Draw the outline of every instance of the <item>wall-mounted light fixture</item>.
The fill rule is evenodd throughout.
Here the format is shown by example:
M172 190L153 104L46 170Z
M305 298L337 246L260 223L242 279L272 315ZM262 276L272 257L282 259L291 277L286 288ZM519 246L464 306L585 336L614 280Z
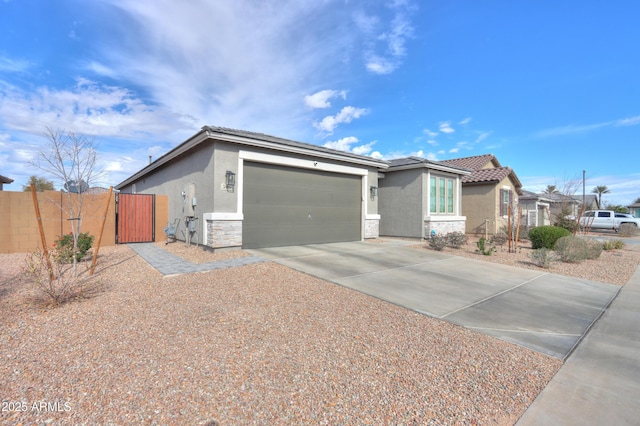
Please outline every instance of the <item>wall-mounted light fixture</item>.
M226 185L227 189L233 191L233 190L235 186L235 173L234 173L231 171L226 171L226 176L225 174L226 180Z
M371 199L374 199L378 194L378 187L372 186L370 188L370 193Z

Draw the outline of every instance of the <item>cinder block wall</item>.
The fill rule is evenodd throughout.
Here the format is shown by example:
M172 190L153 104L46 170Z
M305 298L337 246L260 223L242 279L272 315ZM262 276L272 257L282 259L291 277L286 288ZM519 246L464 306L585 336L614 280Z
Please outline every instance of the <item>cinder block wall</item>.
M0 253L29 252L42 247L32 195L30 192L17 192L1 191L0 196ZM38 202L47 245L52 245L59 236L71 232L71 222L67 210L69 203L68 194L56 191L37 192ZM98 237L104 216L108 193L95 195L84 194L83 202L82 231ZM107 213L101 245L115 245L115 194L112 194ZM72 193L73 201L77 201L77 195Z

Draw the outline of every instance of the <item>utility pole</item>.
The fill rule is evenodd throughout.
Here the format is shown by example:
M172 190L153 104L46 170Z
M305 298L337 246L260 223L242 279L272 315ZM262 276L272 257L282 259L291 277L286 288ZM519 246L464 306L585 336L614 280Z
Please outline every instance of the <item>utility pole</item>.
M583 210L586 206L586 194L585 190L586 178L586 170L583 170Z

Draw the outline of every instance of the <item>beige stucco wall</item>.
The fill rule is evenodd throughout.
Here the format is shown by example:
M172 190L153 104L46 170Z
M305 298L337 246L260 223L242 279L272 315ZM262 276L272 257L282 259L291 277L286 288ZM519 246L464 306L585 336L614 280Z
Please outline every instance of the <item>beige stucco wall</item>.
M513 212L517 212L517 200L518 196L515 190L515 186L511 180L507 177L497 184L493 183L481 185L463 185L462 194L462 209L463 215L467 217L466 224L466 232L470 234L481 235L485 234L492 235L498 232L502 227L507 225L507 216L500 216L500 189L509 189L513 195L512 208ZM514 218L517 213L513 213Z

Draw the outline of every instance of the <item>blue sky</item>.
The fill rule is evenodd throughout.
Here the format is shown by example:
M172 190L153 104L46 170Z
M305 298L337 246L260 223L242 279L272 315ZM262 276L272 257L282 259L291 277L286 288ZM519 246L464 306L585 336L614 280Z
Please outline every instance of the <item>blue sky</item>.
M31 174L44 175L28 163L47 140L43 136L46 126L94 136L99 147L100 165L107 173L103 185L115 185L146 164L149 154L157 158L207 124L255 131L386 159L411 155L437 160L493 153L503 165L512 167L527 190L541 191L548 185L564 186L579 180L578 193L582 193L582 170L586 170L588 193L595 185L605 185L612 191L603 198L609 203L626 205L640 196L640 1L490 1L462 0L432 1L369 1L347 0L290 1L222 0L177 2L173 0L0 0L0 174L16 180L4 189L18 191Z

